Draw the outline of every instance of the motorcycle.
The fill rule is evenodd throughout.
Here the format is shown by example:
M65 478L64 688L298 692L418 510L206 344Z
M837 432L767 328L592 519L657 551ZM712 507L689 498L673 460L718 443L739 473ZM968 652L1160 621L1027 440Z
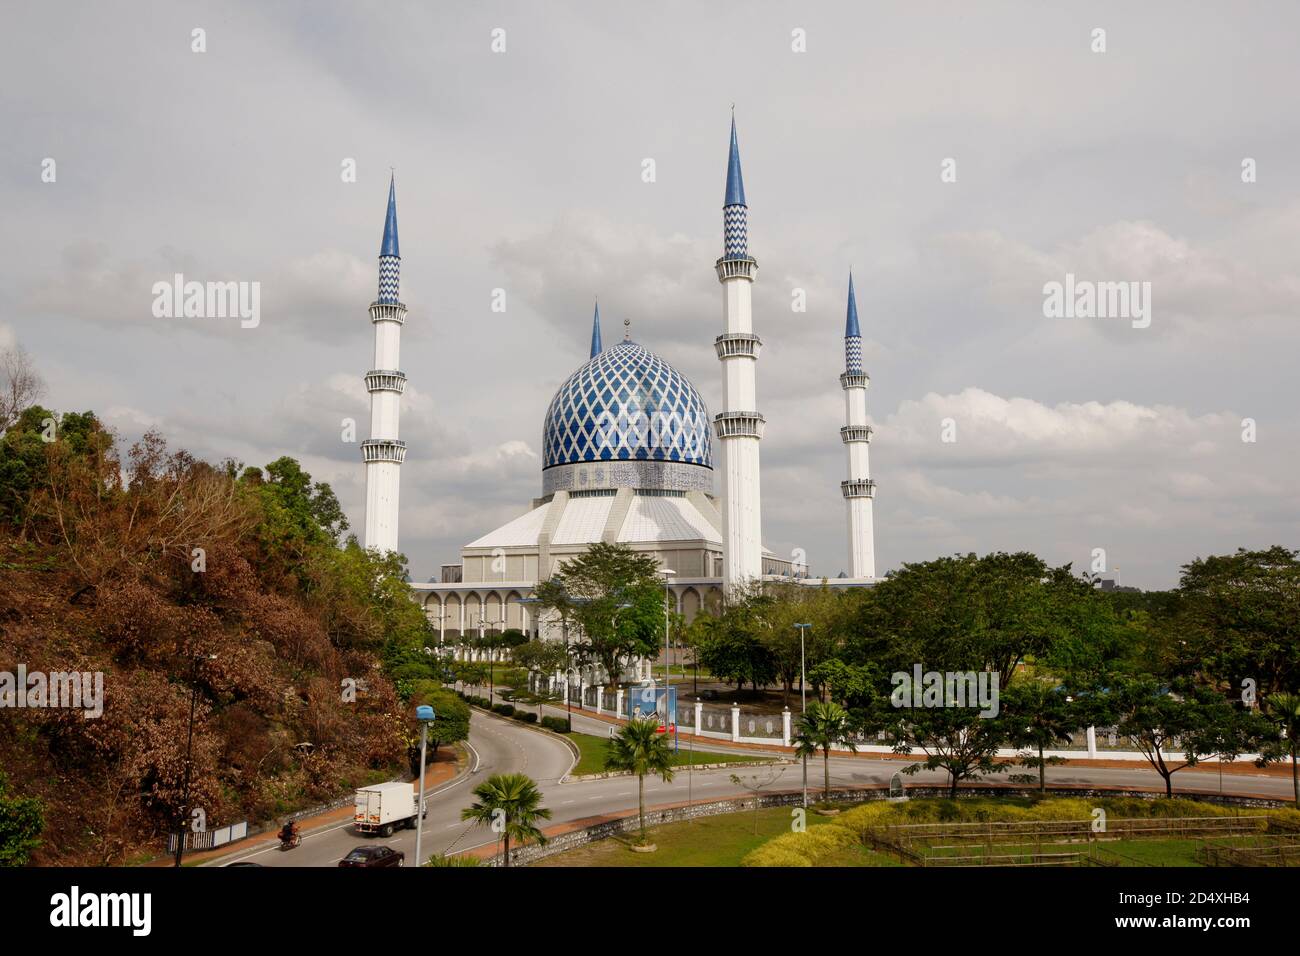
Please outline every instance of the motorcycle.
M302 841L302 834L295 829L289 836L282 832L280 833L280 850L284 851L298 847Z

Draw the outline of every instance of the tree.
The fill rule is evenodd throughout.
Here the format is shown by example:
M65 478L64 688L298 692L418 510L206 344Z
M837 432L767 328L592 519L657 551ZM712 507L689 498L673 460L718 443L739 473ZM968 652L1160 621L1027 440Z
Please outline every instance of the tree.
M645 807L644 783L647 774L657 774L666 783L671 781L674 775L672 769L673 755L667 739L667 734L659 734L657 721L651 719L632 719L610 740L604 765L607 770L633 773L638 777L640 846L646 846Z
M814 701L800 717L794 739L796 756L815 756L818 750L822 751L824 766L824 799L829 803L830 791L829 757L833 746L843 745L856 754L856 745L851 736L851 721L849 713L837 703Z
M540 807L542 795L533 780L523 773L494 774L473 790L477 802L462 810L461 819L491 827L503 840L503 865L509 867L511 860L510 849L512 840L517 843L533 840L542 845L548 841L537 824L542 820L549 820L552 814L550 809Z
M611 682L618 679L625 661L635 657L654 657L662 644L664 617L664 589L655 560L624 545L596 542L585 552L564 562L548 581L540 583L534 592L540 607L556 614L566 628L577 625L582 635L585 653L602 666Z
M11 425L18 421L19 417L39 399L44 391L44 383L34 368L26 351L19 344L0 350L0 434L6 432Z
M1046 790L1045 769L1048 763L1061 763L1061 758L1044 758L1044 750L1066 741L1081 727L1080 717L1064 687L1049 680L1036 679L1019 681L1000 695L1000 710L1008 739L1015 748L1031 748L1035 755L1022 754L1019 762L1023 766L1037 770L1039 791Z
M1005 734L1000 718L983 718L977 709L955 706L913 708L904 720L897 721L887 730L895 752L910 753L915 746L926 754L926 761L903 768L902 773L913 775L923 769L943 769L949 773L949 797L956 799L959 782L966 779L977 780L1002 769L995 758L1005 739Z
M1261 764L1290 757L1292 771L1294 802L1300 809L1300 771L1297 767L1297 756L1300 751L1300 694L1282 692L1274 694L1264 699L1264 711L1267 718L1277 728L1277 736L1272 740L1267 741L1261 749Z
M1202 756L1217 755L1222 759L1238 756L1249 746L1256 729L1251 715L1242 713L1221 694L1211 688L1180 679L1168 687L1150 676L1119 677L1109 692L1110 705L1118 716L1117 731L1130 737L1143 755L1165 782L1166 797L1172 797L1172 776L1178 771L1197 764ZM1166 749L1183 753L1184 761L1176 766L1166 759Z
M1283 692L1300 693L1300 552L1276 546L1263 550L1240 549L1234 554L1196 559L1183 567L1178 592L1181 598L1174 620L1185 654L1185 672L1194 671L1238 689L1248 680L1253 681L1261 696Z
M23 866L27 864L32 853L40 843L40 835L44 827L44 806L38 798L10 795L7 775L0 770L0 866Z

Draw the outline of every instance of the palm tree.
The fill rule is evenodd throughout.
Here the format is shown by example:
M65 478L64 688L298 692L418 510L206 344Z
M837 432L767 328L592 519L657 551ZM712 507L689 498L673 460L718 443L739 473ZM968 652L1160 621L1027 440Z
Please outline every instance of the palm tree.
M1276 724L1285 736L1282 746L1283 751L1289 755L1292 767L1294 801L1300 809L1300 770L1297 765L1297 758L1300 753L1300 694L1285 692L1268 695L1265 709L1267 717Z
M471 820L489 826L502 835L504 842L503 865L509 867L511 839L521 843L530 839L544 845L548 840L536 824L541 820L551 818L551 810L540 807L542 796L535 783L527 774L494 774L472 791L478 801L461 812L462 820Z
M640 832L639 845L646 845L644 782L646 774L657 774L667 783L673 779L673 755L668 743L667 734L659 734L657 719L632 719L610 741L605 762L605 770L635 773L638 777L639 791L639 820Z
M814 701L799 719L798 730L794 738L796 756L815 756L820 749L824 760L824 799L829 802L830 794L829 754L832 747L845 744L850 751L856 753L856 745L851 738L851 718L848 712L838 703Z

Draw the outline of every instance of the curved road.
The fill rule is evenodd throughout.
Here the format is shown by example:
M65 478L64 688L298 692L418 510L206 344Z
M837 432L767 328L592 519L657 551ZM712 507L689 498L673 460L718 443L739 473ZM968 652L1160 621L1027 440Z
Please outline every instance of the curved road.
M484 827L460 820L460 810L472 802L471 789L492 773L523 772L538 782L555 824L634 808L637 804L637 780L627 777L561 783L575 761L571 750L562 740L514 721L473 711L468 743L471 773L429 792L423 840L423 853L457 852L495 841L492 833ZM653 777L646 780L647 806L745 795L748 791L730 782L732 772L763 785L763 793L801 788L802 766L797 762L782 766L749 768L744 765L709 771L678 772L670 784ZM207 864L219 866L245 860L268 866L333 866L356 845L380 841L353 833L349 821L305 834L302 846L288 853L280 853L277 844L233 853ZM1069 766L1048 768L1048 783L1128 787L1159 787L1163 784L1154 772L1135 764L1131 770ZM835 757L831 758L832 786L886 785L903 763L897 760ZM1281 776L1224 774L1223 792L1249 793L1284 800L1292 799L1291 780ZM1175 774L1175 793L1188 790L1219 791L1217 771L1188 769ZM414 864L415 831L401 831L385 842L405 852L408 864ZM610 724L575 713L574 728L580 732L607 736ZM811 799L820 791L823 775L821 758L809 760L808 780ZM944 771L923 771L907 779L908 786L921 783L946 784L947 775ZM694 747L704 761L708 752L727 752L726 742L698 744Z

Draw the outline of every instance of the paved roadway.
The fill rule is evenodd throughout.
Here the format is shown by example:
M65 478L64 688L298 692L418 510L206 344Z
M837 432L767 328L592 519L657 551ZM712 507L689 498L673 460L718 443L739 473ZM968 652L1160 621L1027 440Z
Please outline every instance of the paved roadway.
M459 820L461 809L471 803L473 786L495 772L523 772L537 781L545 796L543 805L552 810L554 824L637 807L636 778L620 777L597 780L561 782L574 763L573 751L557 737L477 710L472 713L469 745L471 773L429 792L423 840L424 854L460 851L494 841L487 828ZM713 798L744 796L748 791L730 782L732 772L764 784L763 791L800 789L803 780L800 763L778 767L748 767L678 773L670 784L653 777L646 779L647 806ZM301 847L282 853L277 845L236 852L206 865L217 865L246 860L269 866L332 866L354 846L381 840L353 834L350 821L305 834ZM1135 764L1133 769L1106 769L1074 766L1048 767L1048 784L1160 787L1160 778L1152 771ZM832 786L885 785L904 764L897 760L842 757L831 759ZM1291 798L1291 780L1281 776L1224 774L1223 791L1259 794L1286 800ZM1219 776L1216 771L1185 770L1175 774L1175 792L1193 789L1219 791ZM405 852L408 864L414 865L415 831L400 831L385 842ZM575 713L574 728L578 732L608 735L610 724ZM823 777L821 759L808 760L810 797L819 791ZM907 784L947 782L944 771L923 772L905 779ZM706 762L708 752L726 752L725 744L697 745L696 750Z

